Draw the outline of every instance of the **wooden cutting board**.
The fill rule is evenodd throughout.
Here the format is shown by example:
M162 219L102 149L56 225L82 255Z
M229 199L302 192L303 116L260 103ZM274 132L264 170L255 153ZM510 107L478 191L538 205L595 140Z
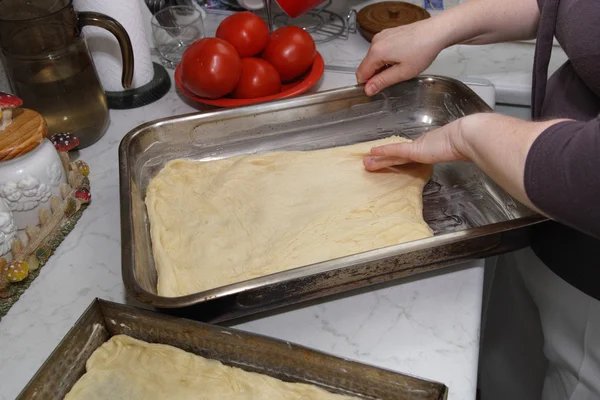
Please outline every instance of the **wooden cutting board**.
M18 108L13 111L12 122L2 131L0 131L0 161L5 161L10 160L27 153L37 147L43 141L47 134L47 126L45 121L41 115L33 110L22 108Z
M412 23L429 18L430 16L429 12L418 6L408 3L397 1L384 1L386 2L375 3L365 7L360 10L357 15L357 22L360 33L370 42L375 35L385 29L392 28Z

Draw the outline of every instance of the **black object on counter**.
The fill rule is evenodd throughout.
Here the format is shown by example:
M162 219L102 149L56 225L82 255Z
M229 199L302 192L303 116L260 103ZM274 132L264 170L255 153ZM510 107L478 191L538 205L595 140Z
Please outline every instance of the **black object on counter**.
M144 85L138 88L121 91L105 91L109 109L129 109L138 108L154 102L163 97L171 89L171 80L167 71L163 66L153 61L154 75L151 81Z

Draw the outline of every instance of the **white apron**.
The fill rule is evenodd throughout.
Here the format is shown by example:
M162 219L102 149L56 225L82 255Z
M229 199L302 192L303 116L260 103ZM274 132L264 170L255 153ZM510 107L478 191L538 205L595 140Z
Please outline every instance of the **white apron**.
M482 400L529 400L533 399L554 400L585 400L600 399L600 301L586 295L557 276L538 259L530 248L498 257L495 267L490 264L485 273L494 271L489 299L484 302L484 313L480 359L480 387Z

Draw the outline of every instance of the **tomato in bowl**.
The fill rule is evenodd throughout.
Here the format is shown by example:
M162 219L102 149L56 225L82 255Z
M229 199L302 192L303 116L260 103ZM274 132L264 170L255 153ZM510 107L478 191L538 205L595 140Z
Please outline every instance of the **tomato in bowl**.
M286 26L276 30L272 33L268 43L261 57L272 64L278 72L283 82L287 82L292 80L303 74L311 65L316 53L316 48L315 43L310 34L301 28L294 26Z
M183 85L190 92L203 97L217 99L233 91L238 84L241 74L242 62L236 50L230 43L218 38L205 38L197 41L187 48L182 57L181 63L179 64Z
M229 16L220 23L216 32L216 37L227 41L235 47L241 57L254 57L263 51L269 42L269 30L265 21L255 14L247 12L239 12Z
M324 72L324 63L311 35L302 29L294 26L280 28L269 34L266 23L258 16L249 12L239 12L231 15L224 19L217 29L215 38L204 38L192 44L185 50L182 59L175 72L175 84L185 97L201 103L224 107L229 107L275 100L295 96L305 92L314 86L320 79Z
M223 97L216 99L210 99L198 96L192 93L185 88L182 81L181 72L181 64L179 64L175 71L175 83L180 92L187 98L196 102L208 105L220 107L235 107L271 101L293 97L305 93L317 84L321 78L324 72L324 60L317 50L311 67L305 74L290 82L282 84L281 92L268 96L252 98L238 99L230 97Z
M253 57L242 58L242 72L238 84L230 96L240 99L246 99L269 96L280 92L282 86L280 77L276 69L268 62L262 59Z

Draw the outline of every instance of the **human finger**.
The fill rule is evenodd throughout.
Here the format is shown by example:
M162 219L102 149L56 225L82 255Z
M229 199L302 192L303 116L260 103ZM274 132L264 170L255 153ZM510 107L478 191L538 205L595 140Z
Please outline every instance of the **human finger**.
M373 156L388 157L397 158L409 158L411 154L411 148L414 144L414 142L406 142L402 143L394 143L373 147L369 153Z
M394 84L413 78L414 76L410 71L407 64L402 63L400 64L396 64L377 73L368 80L365 86L365 94L371 96Z
M356 75L357 81L360 84L367 82L377 71L384 67L387 63L383 56L383 53L380 46L372 45L364 59L360 63L356 71Z
M376 156L389 156L405 158L418 163L430 164L460 160L466 160L466 157L460 152L455 144L456 138L459 133L459 120L424 134L413 142L395 143L376 147L371 150L371 155Z
M365 167L369 171L375 171L393 166L406 164L412 161L404 158L388 156L367 156L363 158L363 163Z

